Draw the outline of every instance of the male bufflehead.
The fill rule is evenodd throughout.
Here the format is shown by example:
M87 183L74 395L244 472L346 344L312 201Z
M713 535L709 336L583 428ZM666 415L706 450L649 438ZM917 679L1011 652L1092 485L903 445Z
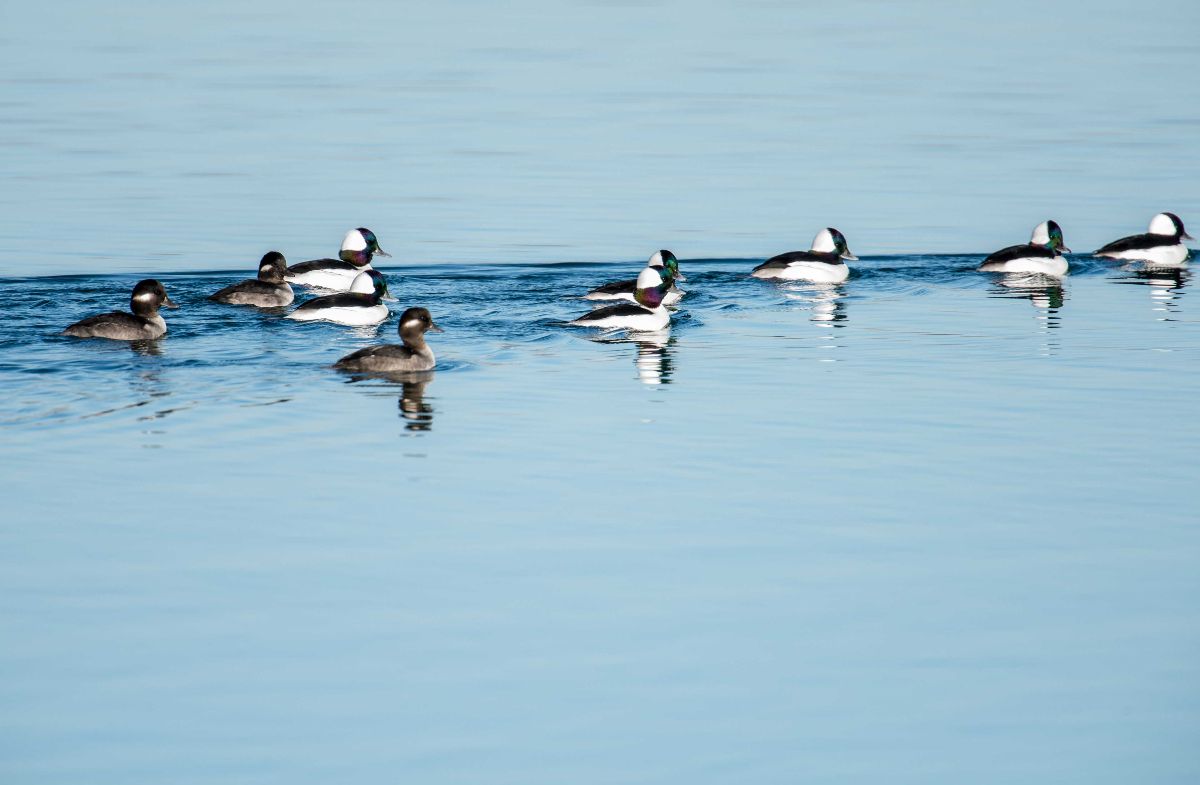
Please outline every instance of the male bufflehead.
M165 321L158 313L160 307L177 308L177 304L170 300L161 283L152 279L140 281L134 288L131 297L131 313L113 312L88 317L67 327L62 334L82 338L104 338L116 340L138 340L155 339L164 335L167 330Z
M377 270L369 269L356 276L349 292L345 292L318 297L303 303L290 313L287 318L304 321L324 320L354 326L374 325L382 322L389 317L388 306L381 301L389 294L386 279Z
M856 257L849 251L846 239L838 230L831 227L820 230L815 237L809 251L788 252L771 258L752 270L752 277L767 279L800 280L822 283L839 283L847 279L849 270L843 260L858 261Z
M610 283L593 289L585 295L583 299L594 300L626 300L635 303L636 278ZM671 251L664 249L655 252L648 260L647 267L662 271L669 270L674 282L687 280L678 270L678 260ZM668 306L676 305L685 293L673 284L663 299L663 304Z
M436 357L425 341L424 334L427 330L443 332L442 328L434 323L428 309L415 307L404 311L400 318L398 330L403 345L389 344L377 345L364 348L343 357L333 366L341 370L364 372L400 372L433 370Z
M645 267L637 278L634 295L636 303L624 303L603 307L569 322L574 326L609 328L623 328L640 332L660 330L670 324L670 315L663 302L673 282L670 271L664 268L665 278L657 268Z
M273 251L264 255L260 262L257 278L243 281L226 287L211 295L209 299L218 302L241 305L249 305L261 307L276 307L289 305L295 297L292 290L285 280L287 269L286 260L281 253Z
M293 284L339 291L348 291L357 274L370 268L373 255L390 256L380 248L376 237L371 230L361 227L349 231L343 240L338 259L322 259L304 262L289 267L286 280Z
M1028 244L1010 246L993 253L985 259L977 270L987 272L1002 272L1035 273L1056 277L1064 276L1068 269L1068 261L1060 254L1071 251L1065 246L1061 228L1054 220L1039 223L1035 228Z
M1189 249L1181 242L1185 239L1195 239L1187 234L1180 218L1172 213L1163 212L1154 216L1149 224L1148 233L1121 238L1106 245L1093 253L1097 256L1115 259L1144 261L1152 265L1175 266L1185 263L1189 256Z

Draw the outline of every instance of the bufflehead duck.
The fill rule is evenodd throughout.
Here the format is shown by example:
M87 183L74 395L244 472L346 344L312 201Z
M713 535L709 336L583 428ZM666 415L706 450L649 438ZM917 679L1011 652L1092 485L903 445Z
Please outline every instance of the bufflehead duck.
M788 252L771 258L752 270L752 277L767 279L802 280L823 283L839 283L847 279L849 270L843 260L858 261L856 257L849 251L846 239L838 230L831 227L820 230L815 237L809 251Z
M389 317L388 307L382 301L388 294L386 279L377 270L369 269L356 276L349 292L321 296L303 303L290 313L287 318L304 321L323 320L354 326L374 325L382 322Z
M1064 276L1068 269L1068 261L1060 254L1071 251L1065 246L1061 229L1055 221L1050 220L1040 223L1035 228L1028 244L1010 246L993 253L985 259L978 269L979 271L990 272L1036 273L1056 277Z
M104 338L116 340L140 340L155 339L164 335L167 330L165 321L158 313L160 307L177 308L177 304L170 300L161 283L152 279L141 281L134 287L131 298L131 313L113 312L88 317L67 327L61 334L81 338Z
M415 307L404 311L400 318L398 330L403 345L387 344L366 347L339 359L334 367L341 370L364 372L399 372L432 370L435 365L435 355L424 340L425 331L443 332L442 328L434 323L428 309Z
M583 298L590 300L626 300L635 303L636 278L611 283L592 289ZM678 270L678 260L671 251L664 249L655 252L648 260L647 267L662 271L669 270L674 282L687 280ZM673 284L663 299L663 304L668 306L676 305L685 293Z
M670 324L670 315L662 302L673 282L670 272L664 268L665 278L656 268L645 267L637 278L634 295L636 303L622 303L600 308L569 323L574 326L609 328L623 328L640 332L660 330Z
M264 255L260 262L257 278L243 281L226 287L211 295L209 299L218 302L241 305L249 305L261 307L276 307L289 305L295 297L292 290L285 280L287 269L286 260L281 253L273 251Z
M370 268L373 255L390 256L380 248L375 234L369 229L360 227L350 230L344 237L338 259L327 258L299 263L288 268L287 281L298 285L342 291L349 290L357 274Z
M1107 258L1127 260L1140 260L1154 265L1171 266L1183 264L1189 258L1189 249L1181 242L1185 239L1195 239L1187 234L1180 218L1172 213L1164 212L1154 216L1150 222L1147 233L1123 238L1110 243L1095 251L1094 255Z

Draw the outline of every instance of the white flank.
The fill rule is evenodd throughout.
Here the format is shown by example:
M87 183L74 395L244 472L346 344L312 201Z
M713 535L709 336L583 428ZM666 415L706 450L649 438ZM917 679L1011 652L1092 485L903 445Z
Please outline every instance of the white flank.
M389 315L387 306L380 304L373 306L351 307L336 307L293 311L287 318L300 321L327 321L352 326L365 326L378 324L386 320Z
M370 265L366 267L352 270L339 269L317 270L298 275L288 275L285 280L290 283L310 287L327 289L333 291L348 291L355 278L360 274L361 270L370 269Z
M799 280L820 283L839 283L848 279L849 269L845 264L828 264L817 262L794 262L785 267L779 268L771 268L754 271L751 276L762 279Z
M1096 255L1108 258L1136 261L1143 261L1151 265L1171 267L1183 265L1187 262L1189 254L1188 249L1180 242L1179 244L1158 246L1154 248L1101 253Z

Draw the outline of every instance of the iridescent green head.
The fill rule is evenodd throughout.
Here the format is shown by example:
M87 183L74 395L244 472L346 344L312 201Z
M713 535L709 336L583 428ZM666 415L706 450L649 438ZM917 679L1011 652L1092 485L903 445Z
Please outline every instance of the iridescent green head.
M1061 252L1070 252L1070 249L1065 246L1062 229L1054 220L1048 220L1037 226L1031 239L1031 244L1044 246L1050 249Z
M351 283L350 292L360 294L371 294L378 300L389 295L386 278L378 270L368 269L359 273Z
M648 267L658 270L661 276L670 282L686 280L684 276L679 272L678 259L670 250L662 249L653 254L648 262Z
M390 256L380 248L377 238L372 231L364 227L350 230L344 237L339 256L343 260L361 267L370 263L373 255Z
M1049 243L1051 247L1057 250L1069 252L1071 250L1065 246L1062 229L1055 221L1048 221L1048 227Z
M838 230L829 226L827 230L830 234L834 247L834 252L843 259L857 261L857 257L848 249L848 242L845 236Z

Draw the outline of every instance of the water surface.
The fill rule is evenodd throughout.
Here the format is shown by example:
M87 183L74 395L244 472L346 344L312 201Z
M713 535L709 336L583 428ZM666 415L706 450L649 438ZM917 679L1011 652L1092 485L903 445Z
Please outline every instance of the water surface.
M1197 522L1195 397L1200 341L1189 272L1157 277L1078 258L1063 285L1023 285L972 272L979 256L867 257L842 287L810 287L750 280L751 259L683 261L689 292L668 336L603 339L559 324L587 307L572 295L636 269L636 264L386 267L401 304L426 304L447 332L432 337L440 367L424 384L349 377L327 367L343 353L395 334L395 318L376 331L282 321L280 314L206 303L202 296L243 275L237 271L162 274L176 301L167 338L141 347L55 336L71 319L124 302L135 275L0 280L11 320L0 338L3 515L0 764L6 782L384 781L473 782L1188 782L1197 777Z

